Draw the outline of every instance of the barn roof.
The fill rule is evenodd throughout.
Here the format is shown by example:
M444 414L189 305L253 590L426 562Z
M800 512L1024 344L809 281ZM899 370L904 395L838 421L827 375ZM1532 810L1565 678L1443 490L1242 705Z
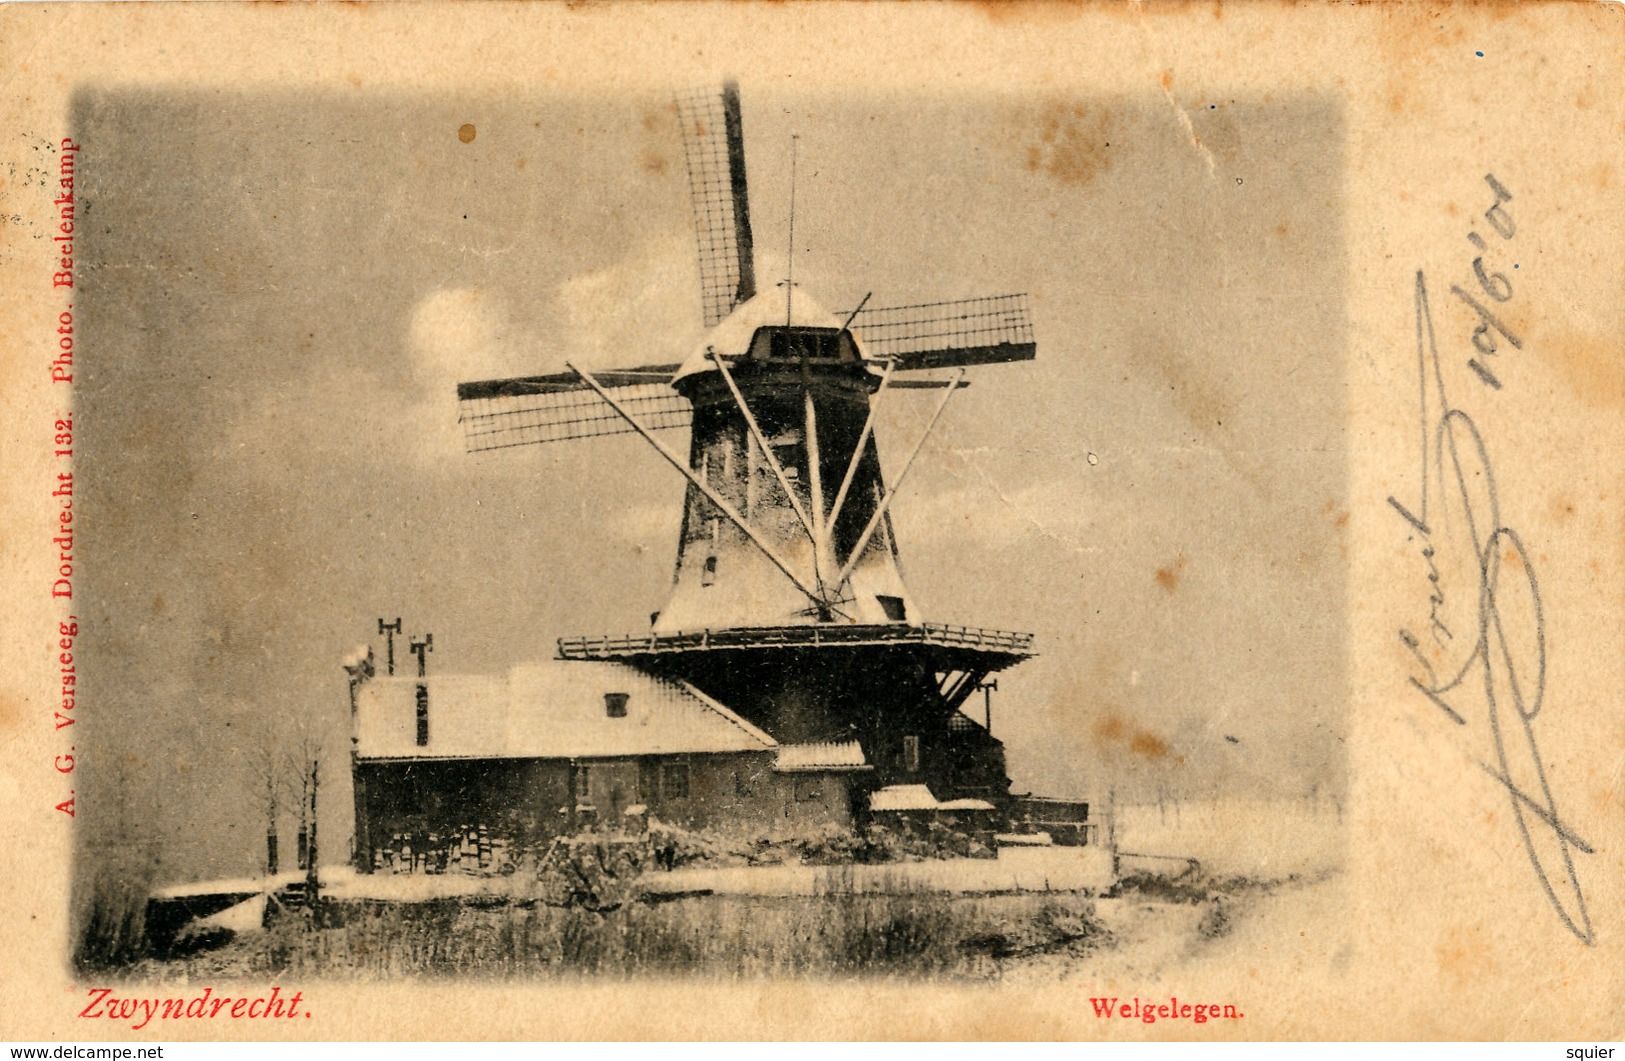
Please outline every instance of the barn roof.
M990 811L995 809L993 804L984 800L964 798L947 801L938 801L927 785L920 784L886 786L870 794L870 808L876 812L931 810Z
M666 754L766 751L778 747L769 735L688 684L656 678L621 663L550 661L517 667L504 677L453 675L432 676L420 682L427 688L428 740L417 744L418 680L410 677L376 678L357 690L357 755L364 759L594 758ZM624 693L624 715L611 714L609 696Z
M873 768L867 761L857 740L844 742L821 742L780 746L776 755L775 772L842 771L868 770Z
M926 785L922 784L888 786L877 790L870 794L870 805L872 810L879 811L935 810L939 807L939 803Z

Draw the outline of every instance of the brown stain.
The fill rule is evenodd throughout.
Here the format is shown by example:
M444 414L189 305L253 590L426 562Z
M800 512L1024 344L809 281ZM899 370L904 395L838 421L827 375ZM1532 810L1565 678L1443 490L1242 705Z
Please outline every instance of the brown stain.
M166 607L166 603L161 593L154 595L151 606L152 610L155 615L162 615Z
M990 21L999 24L1052 24L1072 21L1080 16L1087 10L1100 10L1100 5L1090 4L1073 0L963 0L966 4L977 10Z
M1144 728L1132 727L1114 712L1098 720L1093 727L1094 742L1103 748L1120 745L1125 746L1130 753L1150 760L1162 760L1170 757L1170 744L1166 739ZM1182 765L1185 761L1183 756L1173 756L1171 761Z
M1620 358L1617 338L1570 332L1551 335L1543 344L1548 362L1555 365L1577 397L1587 405L1595 407L1625 407L1625 358Z
M664 175L669 165L665 157L659 153L651 150L645 150L642 154L640 160L640 167L646 173L656 176Z
M1169 401L1201 437L1214 440L1223 456L1243 479L1265 496L1269 495L1273 485L1245 455L1231 443L1225 424L1232 419L1232 412L1240 403L1240 398L1229 393L1231 385L1208 364L1197 358L1184 355L1155 332L1146 331L1128 346L1128 353L1147 372L1160 377Z
M476 127L471 123L465 123L459 127L457 134L459 141L465 144L471 143L475 140L477 133Z
M1095 103L1055 100L1043 104L1035 117L1021 123L1021 128L1030 128L1022 154L1029 172L1045 174L1065 184L1080 186L1087 185L1108 169L1111 163L1110 144L1116 124L1112 111Z
M654 134L659 132L676 119L677 105L674 100L661 105L645 108L640 116L640 125L645 133Z
M1375 42L1381 54L1381 68L1386 76L1382 94L1387 110L1394 115L1419 113L1429 106L1429 66L1437 62L1445 40L1440 31L1440 14L1430 5L1412 5L1390 4L1377 6L1378 16L1372 20Z
M522 172L528 164L528 159L522 156L515 160L515 169Z
M1614 185L1614 169L1605 161L1600 161L1588 171L1588 179L1592 186L1599 191L1609 191Z
M1556 495L1551 499L1549 507L1552 519L1560 523L1566 523L1573 519L1577 511L1574 502L1560 495Z
M1142 730L1135 733L1129 744L1130 751L1141 756L1154 759L1166 757L1169 747L1166 741L1147 731Z
M1159 77L1159 82L1162 88L1166 91L1171 91L1174 80L1172 69L1165 69Z
M351 73L346 76L346 81L354 88L358 89L362 87L363 81L359 74Z
M1134 3L1106 2L1099 0L959 0L961 5L974 8L990 21L999 24L1052 24L1072 21L1087 14L1094 17L1109 18L1138 26L1147 18L1163 16L1186 17L1192 5L1186 0L1138 0ZM1212 6L1212 16L1216 21L1223 18L1223 0L1215 0ZM753 0L757 3L782 3L786 0Z
M1449 979L1458 987L1465 987L1475 981L1487 978L1496 968L1493 950L1480 931L1462 926L1452 926L1443 931L1435 948L1435 960L1441 974Z
M24 717L23 705L17 700L7 695L0 695L0 730L14 729L20 726Z
M1156 583L1167 592L1171 594L1177 590L1182 575L1188 564L1188 558L1181 554L1168 564L1157 569L1154 576Z

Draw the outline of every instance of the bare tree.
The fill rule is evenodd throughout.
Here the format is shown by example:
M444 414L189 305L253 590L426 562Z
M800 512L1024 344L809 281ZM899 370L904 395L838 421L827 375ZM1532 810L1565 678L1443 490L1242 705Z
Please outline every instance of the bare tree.
M306 871L307 897L314 902L319 861L317 829L318 794L320 776L320 763L331 734L330 719L321 716L305 715L284 726L280 776L286 778L290 794L296 794L296 810L301 852L301 865Z
M245 750L248 768L259 793L260 808L264 816L266 832L266 876L275 876L279 871L279 819L286 797L287 780L283 766L284 756L274 727L266 726L264 734L258 742Z
M297 831L296 864L305 870L313 888L319 860L316 839L320 762L332 732L332 719L315 713L291 716L280 713L264 714L259 739L244 750L247 770L257 793L266 828L266 873L273 876L280 872L282 857L280 839L283 822L291 815Z

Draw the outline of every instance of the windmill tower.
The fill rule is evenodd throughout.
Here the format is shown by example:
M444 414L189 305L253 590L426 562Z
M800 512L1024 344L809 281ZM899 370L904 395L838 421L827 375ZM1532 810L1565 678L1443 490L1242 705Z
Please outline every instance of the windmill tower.
M570 364L564 373L460 384L460 418L470 452L636 432L687 481L672 590L645 633L560 639L560 658L618 662L692 683L783 741L859 741L881 784L922 783L939 796L1006 794L1001 744L959 708L990 673L1032 656L1031 635L925 622L904 585L888 510L969 366L1032 359L1036 351L1024 296L1012 295L939 303L830 313L791 282L757 291L738 92L733 84L678 99L698 243L705 338L682 359L593 373ZM874 437L875 415L892 391L941 389L930 423L887 479ZM662 440L664 431L690 429L686 457ZM957 369L948 381L919 372Z

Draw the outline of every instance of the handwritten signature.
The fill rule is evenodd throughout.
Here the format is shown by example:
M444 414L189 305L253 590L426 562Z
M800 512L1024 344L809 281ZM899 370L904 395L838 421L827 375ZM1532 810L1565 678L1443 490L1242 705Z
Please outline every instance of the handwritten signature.
M1424 274L1418 271L1415 285L1416 331L1423 455L1421 500L1414 510L1393 497L1387 499L1420 542L1430 590L1428 623L1419 635L1403 627L1398 634L1421 670L1409 680L1456 725L1469 726L1463 701L1480 681L1496 762L1477 764L1506 789L1527 854L1547 899L1565 926L1586 945L1594 943L1594 934L1574 864L1574 850L1590 855L1594 850L1561 820L1536 740L1535 722L1543 707L1547 676L1546 630L1538 579L1521 534L1504 524L1486 440L1469 414L1448 401ZM1488 386L1501 389L1486 363L1495 349L1492 327L1517 346L1513 333L1458 288L1451 289L1486 320L1474 334L1472 343L1485 360L1468 364ZM1499 209L1505 191L1490 177ZM1482 273L1482 259L1473 264Z

